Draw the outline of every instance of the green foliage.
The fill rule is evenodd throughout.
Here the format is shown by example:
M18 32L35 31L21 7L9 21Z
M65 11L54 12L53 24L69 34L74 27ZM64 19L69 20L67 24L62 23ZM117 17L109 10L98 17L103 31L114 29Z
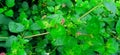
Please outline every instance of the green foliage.
M9 7L13 7L15 4L15 0L5 0L6 5Z
M22 4L22 8L25 10L28 10L29 8L29 7L28 3L24 1Z
M116 13L116 9L117 9L115 5L114 1L110 0L111 1L105 1L104 4L107 9L113 13Z
M18 35L17 37L15 36L10 36L8 40L6 41L6 45L9 49L11 52L8 53L8 55L26 55L26 53L24 49L24 44L28 42L27 40L20 38L22 37Z
M2 14L0 14L0 24L7 24L11 21L13 21L11 19Z
M3 13L4 11L4 9L2 8L0 8L0 13Z
M116 53L118 51L119 47L119 46L115 39L111 38L110 40L109 38L106 44L107 52L110 53Z
M9 28L10 32L17 33L24 31L24 26L22 24L13 22L9 22Z
M0 0L0 47L2 47L6 48L7 52L5 53L8 55L119 55L120 53L120 1L118 0Z
M9 17L13 17L14 14L13 10L9 10L5 12L5 15Z
M119 26L120 22L120 18L117 22L116 27L116 31L119 36L120 34L120 24Z

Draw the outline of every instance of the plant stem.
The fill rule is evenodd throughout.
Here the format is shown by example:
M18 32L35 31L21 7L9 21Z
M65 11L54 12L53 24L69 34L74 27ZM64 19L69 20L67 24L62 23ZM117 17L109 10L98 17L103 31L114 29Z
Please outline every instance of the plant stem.
M94 7L84 14L79 18L78 17L79 20L87 15L97 8L102 5L102 2L100 3L96 6Z
M8 37L0 37L0 39L8 39Z
M23 37L26 38L32 38L32 37L44 35L49 34L49 32L44 33L38 34L37 34L30 36Z
M0 40L1 38L0 42L5 41L9 38L7 37L1 37L0 35Z
M30 38L43 35L49 34L49 32L45 32L47 33L36 34L31 36L26 36L22 38ZM6 41L6 39L10 38L8 37L0 37L0 39L5 39L1 41Z

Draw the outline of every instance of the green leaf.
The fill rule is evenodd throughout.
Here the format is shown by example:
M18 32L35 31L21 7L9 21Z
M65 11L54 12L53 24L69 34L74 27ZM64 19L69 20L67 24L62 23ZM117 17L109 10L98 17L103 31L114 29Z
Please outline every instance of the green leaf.
M66 38L64 46L63 44L61 48L60 46L57 50L62 54L60 55L81 55L81 46L77 45L77 43L76 39L71 37L72 36L70 36ZM76 50L77 50L77 51L76 52Z
M8 7L13 7L15 4L15 0L6 0L5 2Z
M17 41L17 40L16 36L10 36L6 41L6 47L12 47L13 42Z
M56 0L54 1L58 4L62 4L63 0Z
M90 48L90 47L89 43L88 45L89 41L85 41L79 46L83 49L81 50L86 50ZM90 41L90 43L91 43L91 42Z
M24 25L26 30L29 29L30 25L30 21L26 18L28 17L24 11L22 11L21 13L20 11L19 19L18 19L20 23Z
M73 5L71 1L72 0L63 0L63 1L66 5L66 6L70 8L74 6Z
M94 35L92 39L90 39L93 43L94 46L99 46L104 45L104 41L102 37L98 35Z
M52 44L56 46L61 45L65 44L64 43L64 40L66 36L66 33L65 28L59 25L57 26L60 26L50 30L50 35L52 38Z
M30 41L26 39L21 38L23 37L19 35L17 35L17 37L19 40L18 41L23 44L25 44ZM22 47L23 47L23 46L22 45Z
M30 30L40 30L40 28L38 24L37 23L34 23L30 26Z
M113 0L107 1L105 0L104 3L105 7L110 11L115 14L116 13L116 9L117 9L114 1Z
M14 33L18 33L24 31L24 26L22 24L13 22L9 22L9 31Z
M64 4L68 6L68 7L72 7L73 4L72 4L71 0L56 0L54 1L58 4Z
M106 31L103 27L100 31L101 36L103 36L105 38L109 38L110 36L110 34L106 32Z
M0 8L0 13L3 13L5 11L4 8Z
M46 17L49 18L51 20L50 23L50 24L54 26L54 24L59 23L60 23L63 17L61 14L53 14Z
M94 50L102 54L103 52L104 54L105 50L104 41L102 37L97 35L94 35L94 36L91 40L93 44L93 48L96 49Z
M2 14L0 14L0 24L5 24L5 25L9 23L11 21L13 21L11 19Z
M29 9L29 7L28 2L24 1L22 4L22 7L25 11Z
M14 13L12 9L8 10L7 10L4 14L9 17L13 17Z
M46 0L48 1L46 2L48 6L55 6L55 1L50 0Z
M24 49L19 49L17 55L27 55Z
M118 52L119 47L119 43L113 38L112 38L108 39L108 40L106 44L107 52L112 54Z
M54 12L54 7L53 6L49 6L47 7L50 12Z
M3 7L5 11L8 9L7 6L5 6Z
M116 27L116 31L119 36L120 34L120 17L119 20L117 22Z
M25 27L26 30L29 29L30 25L30 21L28 20L26 19L28 18L23 18L23 20L21 22Z
M105 46L103 45L99 46L97 46L95 50L101 54L103 54L105 51Z
M83 54L88 55L96 55L96 54L92 48L90 48L88 49L84 51L83 50L81 55L85 55Z
M28 17L26 13L23 11L21 12L20 13L20 17L19 15L20 20L24 20L23 19Z
M33 12L34 11L37 11L38 10L38 6L34 4L32 7Z
M52 26L48 23L50 22L46 20L43 20L42 23L41 22L37 22L40 23L44 29L49 28Z
M66 38L65 36L64 45L64 46L68 48L75 47L77 44L77 40L71 36L67 36ZM72 44L72 45L71 46L71 44Z
M36 21L36 22L41 29L45 29L46 27L44 26L48 24L46 24L44 25L42 20L40 20Z
M99 22L98 17L94 17L93 15L93 18L89 20L87 24L86 31L91 34L98 34L100 30L100 22L99 24L100 20Z
M60 25L57 25L59 26L55 28L50 30L50 35L54 37L53 38L61 37L66 36L66 32L64 27Z
M28 42L28 40L23 39L19 34L16 38L16 36L10 36L10 38L8 38L7 42L6 40L6 46L11 49L8 50L11 55L26 55L25 49L24 48L24 44ZM8 44L10 45L7 45Z
M32 8L32 14L34 14L38 13L38 6L37 5L33 5Z
M52 45L56 46L60 46L64 44L64 42L65 36L63 37L58 37L53 39L52 44Z
M31 36L33 33L29 31L26 31L24 34L24 36Z

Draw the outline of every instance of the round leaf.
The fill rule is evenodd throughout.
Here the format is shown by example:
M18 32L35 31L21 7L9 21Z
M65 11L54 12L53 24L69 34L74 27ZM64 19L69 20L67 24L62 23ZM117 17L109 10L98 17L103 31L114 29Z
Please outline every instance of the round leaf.
M22 24L13 22L10 22L9 24L9 28L10 32L17 33L24 31L24 26Z

